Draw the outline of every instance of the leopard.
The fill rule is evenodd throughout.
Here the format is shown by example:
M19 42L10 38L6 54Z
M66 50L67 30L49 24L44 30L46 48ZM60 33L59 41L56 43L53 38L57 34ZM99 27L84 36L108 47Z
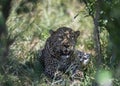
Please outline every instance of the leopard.
M71 28L67 27L61 27L59 28L55 31L51 30L49 31L50 35L48 39L47 39L44 47L42 51L42 53L40 57L40 61L42 62L44 69L44 71L45 75L46 75L52 79L55 77L57 78L55 79L61 79L62 74L69 71L66 70L71 69L72 71L72 75L75 75L78 70L79 65L83 64L81 63L86 63L89 58L88 54L85 54L78 50L76 50L75 46L77 42L77 40L80 34L80 31L75 31ZM79 74L78 74L76 75L81 75Z

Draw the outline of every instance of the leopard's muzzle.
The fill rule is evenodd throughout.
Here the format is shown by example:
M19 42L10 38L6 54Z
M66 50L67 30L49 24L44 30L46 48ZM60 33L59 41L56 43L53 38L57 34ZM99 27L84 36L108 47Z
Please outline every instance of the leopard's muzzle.
M72 54L74 50L73 46L69 45L63 45L61 51L61 56L66 59L67 58L69 58L71 54Z

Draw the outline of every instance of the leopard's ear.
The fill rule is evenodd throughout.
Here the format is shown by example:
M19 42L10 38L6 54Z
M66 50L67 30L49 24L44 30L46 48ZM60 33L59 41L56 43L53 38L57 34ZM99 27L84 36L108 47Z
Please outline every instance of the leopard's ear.
M74 33L76 38L80 35L80 31L75 31L75 33Z
M49 30L49 32L51 35L55 33L55 31L51 30Z

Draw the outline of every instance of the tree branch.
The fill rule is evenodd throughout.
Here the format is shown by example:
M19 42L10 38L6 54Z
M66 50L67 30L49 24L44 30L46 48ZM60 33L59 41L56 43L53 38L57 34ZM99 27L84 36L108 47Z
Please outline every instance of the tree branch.
M96 62L98 68L101 63L101 48L100 37L100 33L99 20L100 12L100 8L99 3L100 5L100 0L97 0L95 4L95 9L96 7L95 11L95 15L93 16L94 26L95 24L94 29L94 35L95 47L96 57L97 55Z

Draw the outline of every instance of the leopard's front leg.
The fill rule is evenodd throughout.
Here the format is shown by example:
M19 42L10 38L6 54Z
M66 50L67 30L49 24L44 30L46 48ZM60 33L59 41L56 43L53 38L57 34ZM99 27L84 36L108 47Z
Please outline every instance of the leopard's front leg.
M72 74L71 78L74 80L83 80L84 76L83 72L81 70L77 70Z
M59 66L58 61L56 59L52 58L46 58L45 63L45 74L51 78L57 80L61 79L62 74L59 70L58 72Z
M84 77L83 71L81 70L80 69L80 64L77 64L77 62L73 63L72 63L70 67L70 79L73 80L80 80L81 81Z

